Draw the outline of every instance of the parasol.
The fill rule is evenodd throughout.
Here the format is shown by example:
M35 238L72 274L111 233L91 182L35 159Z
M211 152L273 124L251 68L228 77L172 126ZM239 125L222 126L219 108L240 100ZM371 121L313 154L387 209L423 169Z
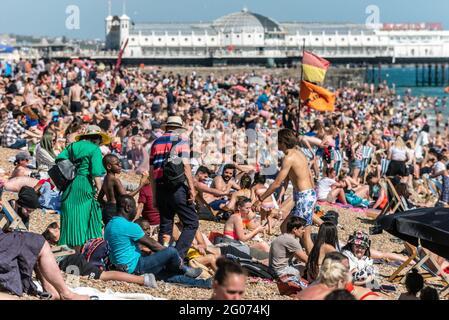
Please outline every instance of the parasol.
M384 230L393 235L416 246L421 242L421 246L449 260L449 208L441 208L422 208L384 216L379 219L379 223Z

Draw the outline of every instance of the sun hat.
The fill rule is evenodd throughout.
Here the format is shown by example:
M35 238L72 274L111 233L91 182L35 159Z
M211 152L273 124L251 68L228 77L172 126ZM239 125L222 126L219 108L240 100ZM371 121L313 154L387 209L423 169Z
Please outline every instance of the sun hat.
M360 230L356 231L349 237L348 243L368 248L370 247L371 242L369 238L368 234Z
M183 129L187 129L183 126L183 121L181 117L179 116L169 116L166 123L162 125L162 127L164 130L168 127Z
M15 162L17 162L17 163L24 160L30 160L33 158L28 154L30 153L24 152L21 152L17 153L15 158Z
M75 137L75 140L78 141L82 138L88 136L92 136L96 135L101 136L102 140L101 146L102 145L107 145L111 143L111 137L106 133L101 130L101 128L95 125L89 125L84 133L79 135Z

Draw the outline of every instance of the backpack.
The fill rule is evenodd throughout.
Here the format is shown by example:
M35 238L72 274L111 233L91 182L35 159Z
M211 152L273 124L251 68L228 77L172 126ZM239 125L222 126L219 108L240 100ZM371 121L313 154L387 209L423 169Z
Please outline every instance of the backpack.
M70 159L73 159L73 154L72 143L68 148L69 155L69 159L61 160L56 162L56 164L52 166L48 172L49 177L51 178L55 186L61 191L65 191L73 180L75 179L76 175L77 169L74 163Z
M96 239L91 239L82 247L81 254L85 257L86 261L96 266L101 270L108 270L110 262L109 261L110 246L106 240L102 238L94 238Z
M274 271L270 268L262 263L247 259L241 258L235 256L230 254L226 254L226 258L227 258L238 263L242 266L243 270L244 268L248 274L248 276L257 277L264 279L275 280L278 278Z
M164 185L170 189L174 190L184 183L186 179L184 171L184 166L181 157L178 156L178 154L172 155L172 151L175 146L181 141L179 140L174 142L171 147L169 153L165 156L164 162L162 166L163 174L163 181Z

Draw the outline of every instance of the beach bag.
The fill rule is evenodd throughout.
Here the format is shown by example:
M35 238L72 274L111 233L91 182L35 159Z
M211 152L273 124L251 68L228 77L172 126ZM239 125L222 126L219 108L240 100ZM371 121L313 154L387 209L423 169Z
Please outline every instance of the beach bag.
M247 259L239 258L233 255L227 253L226 258L227 258L236 262L240 264L242 268L246 270L248 276L254 277L258 277L264 279L272 280L276 280L277 276L273 270L267 266L259 262Z
M85 257L86 261L96 266L101 270L107 270L109 266L109 260L110 248L108 242L102 238L96 238L94 239L90 239L84 246L81 251L81 254Z
M60 160L56 162L56 163L48 172L49 177L51 178L55 186L61 191L65 191L73 180L75 179L77 170L75 165L70 159L73 159L73 155L72 144L68 148L69 155L69 159Z
M181 159L177 154L172 157L172 150L177 144L180 140L176 141L178 142L173 143L167 156L165 157L164 162L162 167L163 171L163 181L164 185L170 189L174 190L184 183L186 179L184 171L184 166Z
M336 226L338 225L339 215L339 213L335 211L331 210L329 211L320 218L325 222L330 222Z
M282 275L276 282L280 295L284 295L292 297L294 295L298 293L306 287L308 286L308 282L304 279L303 278L292 280L295 278L290 275L286 274L287 275ZM298 284L298 280L300 281Z

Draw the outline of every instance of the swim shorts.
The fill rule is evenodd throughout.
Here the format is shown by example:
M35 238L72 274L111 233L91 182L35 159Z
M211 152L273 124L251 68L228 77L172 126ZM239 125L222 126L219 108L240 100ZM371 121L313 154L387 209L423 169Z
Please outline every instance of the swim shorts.
M78 113L82 111L82 107L81 102L77 101L72 101L70 105L70 111L73 113Z
M313 214L315 209L315 205L317 200L316 190L311 189L299 192L294 190L293 197L295 204L295 206L290 213L294 216L300 217L306 220L308 226L313 224Z

